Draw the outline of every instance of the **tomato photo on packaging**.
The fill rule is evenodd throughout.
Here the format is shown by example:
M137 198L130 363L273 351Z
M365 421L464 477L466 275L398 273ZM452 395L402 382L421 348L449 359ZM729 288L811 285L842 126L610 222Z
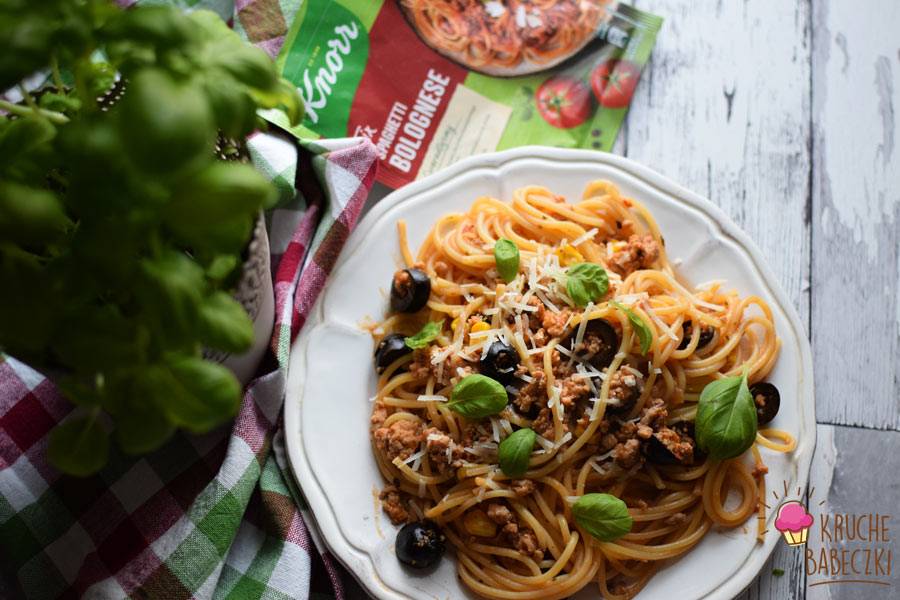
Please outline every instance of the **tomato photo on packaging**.
M591 86L594 96L601 106L609 108L622 108L628 106L640 76L641 68L628 60L612 59L602 63L595 67L591 74Z
M572 77L560 75L549 78L539 87L535 95L536 104L539 113L548 124L561 129L573 128L587 120L591 113L592 105L589 91L585 83L578 79Z

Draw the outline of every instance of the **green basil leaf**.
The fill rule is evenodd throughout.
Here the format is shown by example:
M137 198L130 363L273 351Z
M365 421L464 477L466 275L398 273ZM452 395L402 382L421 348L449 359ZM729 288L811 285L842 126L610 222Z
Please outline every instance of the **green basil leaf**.
M637 334L639 340L641 353L645 356L650 348L652 341L652 334L648 325L633 311L616 301L611 301L611 304L626 314L633 328Z
M80 476L87 476L100 470L107 460L109 448L108 437L96 416L86 415L71 418L56 426L49 435L47 453L48 460L60 470L71 475Z
M152 407L133 407L117 416L115 434L118 445L125 453L133 455L145 454L158 448L170 438L175 430L174 426L166 419L164 414L158 412Z
M469 419L479 419L499 413L505 408L508 399L506 390L500 383L486 376L478 374L473 374L464 378L457 383L452 392L450 401L448 405L450 409Z
M603 297L608 290L608 275L601 265L590 263L578 263L570 267L567 272L566 288L569 295L578 306L584 308L589 303Z
M746 375L715 380L704 387L699 401L695 425L697 444L714 459L723 460L739 456L749 449L755 439L758 425L755 404L748 388Z
M158 397L163 404L162 408L170 421L195 433L204 433L232 417L237 410L240 402L240 385L230 371L219 364L204 360L199 357L183 355L168 355L165 367L157 367L155 373L159 378L158 387L168 386L168 395Z
M576 523L594 537L602 541L609 542L618 539L631 531L633 524L633 520L624 502L620 499L609 494L599 493L592 493L581 496L572 507L572 513Z
M421 330L414 335L405 338L405 342L408 347L414 349L421 349L427 347L429 343L436 339L442 330L443 321L437 322L430 322L424 325Z
M245 351L252 345L254 336L253 323L241 304L224 291L217 291L206 298L200 308L198 321L199 331L202 341L210 347L228 352L237 353Z
M498 452L500 468L508 476L516 478L521 477L528 469L531 455L536 438L535 432L529 428L525 428L515 431L500 443Z
M494 256L498 273L503 280L508 283L512 281L517 275L520 263L520 256L519 251L515 243L508 239L502 238L495 243L494 250Z

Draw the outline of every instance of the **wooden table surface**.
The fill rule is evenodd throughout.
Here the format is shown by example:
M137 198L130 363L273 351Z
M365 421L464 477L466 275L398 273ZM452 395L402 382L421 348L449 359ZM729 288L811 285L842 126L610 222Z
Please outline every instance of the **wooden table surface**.
M759 245L806 324L814 355L818 440L810 484L819 513L896 513L900 500L900 203L900 91L900 3L896 0L719 1L637 0L635 5L666 17L649 67L640 84L616 150L703 195L724 209ZM808 586L803 552L780 543L770 562L739 599L828 598L900 598L900 579L895 568L892 587L854 584ZM784 570L782 577L771 574L775 568Z
M900 0L764 0L690 2L686 0L632 0L632 4L666 18L614 151L642 163L716 203L757 242L806 325L814 353L818 438L810 484L819 513L896 513L900 500L900 218L900 101ZM759 576L738 599L808 599L900 598L900 570L894 565L892 587L854 584L808 586L803 552L781 543ZM894 560L900 559L900 547L892 539Z

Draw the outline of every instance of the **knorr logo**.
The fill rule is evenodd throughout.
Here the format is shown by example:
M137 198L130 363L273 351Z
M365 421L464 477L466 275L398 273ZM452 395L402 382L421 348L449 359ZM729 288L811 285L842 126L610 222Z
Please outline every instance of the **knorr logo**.
M298 15L298 30L290 32L284 54L283 75L296 86L304 102L305 114L303 124L322 137L346 137L351 106L368 59L369 49L368 31L358 17L334 0L306 0Z
M327 49L324 55L324 65L319 68L315 75L311 76L309 68L304 70L302 80L302 86L299 91L304 103L306 113L310 121L315 124L319 123L319 111L325 108L332 93L333 87L338 81L338 76L344 68L344 57L349 55L351 51L351 41L357 39L359 35L359 28L356 23L335 26L334 31L335 37L327 41Z

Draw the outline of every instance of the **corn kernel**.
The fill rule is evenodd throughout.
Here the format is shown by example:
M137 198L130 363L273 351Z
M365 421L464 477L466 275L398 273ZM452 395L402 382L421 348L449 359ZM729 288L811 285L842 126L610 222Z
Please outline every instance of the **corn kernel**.
M457 317L452 320L451 325L451 329L455 332L459 324L459 317Z
M467 512L464 518L464 525L467 532L478 537L493 537L496 535L497 525L494 521L490 520L482 510L478 509L474 509Z
M475 333L486 331L490 329L490 325L483 321L478 321L471 327L470 332Z
M557 257L558 257L559 261L562 266L569 266L584 261L583 255L574 247L568 244L554 251Z

